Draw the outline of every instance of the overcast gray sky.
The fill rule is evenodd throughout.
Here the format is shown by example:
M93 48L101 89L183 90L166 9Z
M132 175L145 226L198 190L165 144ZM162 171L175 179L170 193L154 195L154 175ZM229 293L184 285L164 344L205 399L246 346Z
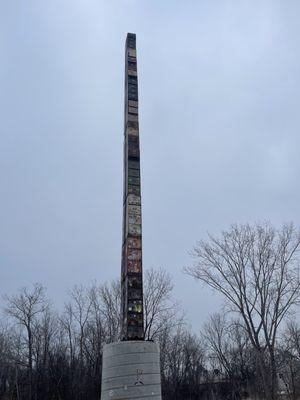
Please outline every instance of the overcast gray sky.
M182 273L182 267L193 262L187 252L208 232L217 233L235 223L269 220L276 225L289 220L300 226L299 92L300 88L300 2L296 0L118 0L1 0L0 7L0 259L1 266L0 294L16 292L20 287L36 282L44 283L58 308L64 303L67 290L75 284L109 280L119 276L121 247L124 43L127 32L135 32L137 36L140 101L140 124L142 176L144 267L164 267L174 276L176 294L196 330L208 314L219 307L219 299Z

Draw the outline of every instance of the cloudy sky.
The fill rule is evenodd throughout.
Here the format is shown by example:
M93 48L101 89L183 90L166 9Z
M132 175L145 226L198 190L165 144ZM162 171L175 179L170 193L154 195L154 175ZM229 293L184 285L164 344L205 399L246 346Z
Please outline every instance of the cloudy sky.
M269 220L276 225L289 220L299 226L300 126L300 49L300 4L298 0L58 0L1 0L0 5L0 172L0 294L15 292L21 287L38 281L47 286L49 295L60 308L65 300L67 290L75 284L106 281L119 277L121 248L124 43L127 32L135 32L137 36L140 101L140 121L143 209L144 267L163 267L173 275L176 296L181 302L194 329L198 329L210 312L219 308L220 300L183 273L181 268L193 262L189 254L196 241L206 236L207 232L217 233L235 223Z

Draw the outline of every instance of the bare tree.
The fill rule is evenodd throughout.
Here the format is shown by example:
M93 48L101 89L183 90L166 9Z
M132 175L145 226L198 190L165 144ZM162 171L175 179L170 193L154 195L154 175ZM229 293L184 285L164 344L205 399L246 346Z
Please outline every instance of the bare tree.
M218 314L220 313L212 315L209 319L209 321L205 323L202 333L203 341L206 345L209 351L210 364L212 365L213 369L218 369L225 371L229 376L230 372L230 344L228 338L228 324L224 314Z
M33 396L33 331L35 323L40 314L47 308L48 304L45 294L45 288L39 284L35 284L31 289L25 288L21 289L19 295L5 296L7 304L5 310L6 314L14 319L20 326L24 328L26 333L27 363L29 374L29 399L31 400Z
M164 347L165 355L162 374L162 381L167 393L164 393L164 398L178 399L187 398L197 398L197 392L199 383L199 379L204 368L204 350L198 338L190 333L182 326L178 326L177 328L173 333L169 335L166 347Z
M120 338L121 322L121 286L120 281L117 279L108 283L99 286L97 291L101 305L100 306L101 313L103 318L107 341L110 342L116 341ZM95 299L94 304L95 306Z
M75 339L75 321L74 315L73 306L71 302L70 302L66 304L65 303L64 311L60 318L59 319L62 329L66 336L66 340L68 344L67 346L69 354L69 358L68 356L69 362L70 370L73 370L73 366L75 361L75 346L76 348Z
M158 270L150 269L145 271L144 284L144 335L146 340L152 340L156 339L164 332L167 324L169 329L183 323L183 317L180 311L179 306L172 297L173 285L171 277L165 270L161 269Z
M14 400L42 398L46 400L55 399L72 399L76 400L99 399L101 387L99 379L102 367L102 350L104 343L119 340L121 309L120 282L117 280L107 284L93 285L89 287L78 286L69 292L69 300L60 316L56 315L49 306L43 289L39 284L29 289L22 289L17 295L6 297L7 302L6 311L8 317L8 329L4 330L0 329L0 396ZM165 393L169 392L166 398L174 398L174 387L172 383L178 375L180 393L176 394L176 398L180 399L188 386L190 398L197 398L198 376L201 355L198 351L197 338L182 329L182 319L177 313L179 309L172 296L172 284L170 276L162 270L156 271L145 271L146 315L147 339L161 342L161 355L164 360L162 367L167 371L164 382L168 388ZM174 370L171 360L176 360L178 368ZM178 354L171 349L175 340Z
M77 333L77 338L79 345L79 350L80 370L82 371L84 360L85 331L90 315L92 305L90 296L88 294L88 290L81 285L74 287L70 294L73 302L73 306L72 310L74 319L76 321L78 330Z
M252 348L247 334L242 324L238 321L228 320L225 313L218 313L212 315L204 326L201 336L207 350L208 359L208 363L212 371L215 371L217 376L226 378L230 383L232 399L248 391L254 378L254 374L255 366L253 365ZM256 389L258 385L257 379L255 379L256 387L253 389ZM257 391L253 390L254 394Z
M209 240L199 242L194 252L197 261L195 265L185 269L187 273L203 282L224 296L233 311L238 312L244 324L258 359L266 399L275 399L277 395L277 385L275 349L279 326L298 301L300 292L299 269L299 254L300 236L292 225L284 225L280 231L267 224L258 224L252 227L248 224L239 226L235 225L228 232L223 232L220 238L209 236Z

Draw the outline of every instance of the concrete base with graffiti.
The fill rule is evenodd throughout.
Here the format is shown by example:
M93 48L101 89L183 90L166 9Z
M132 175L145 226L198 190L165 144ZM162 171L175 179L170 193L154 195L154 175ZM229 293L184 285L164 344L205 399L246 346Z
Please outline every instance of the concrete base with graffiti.
M161 388L160 367L159 348L156 343L144 341L122 341L124 342L112 343L104 346L103 353L102 386L101 400L131 400L135 399L148 400L161 400Z

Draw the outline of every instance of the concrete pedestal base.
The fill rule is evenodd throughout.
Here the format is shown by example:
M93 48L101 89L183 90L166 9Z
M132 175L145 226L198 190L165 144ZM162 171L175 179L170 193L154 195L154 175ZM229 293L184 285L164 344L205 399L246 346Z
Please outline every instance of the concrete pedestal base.
M142 341L123 341L125 342L112 343L104 346L103 353L102 384L101 400L157 400L161 400L161 390L160 367L159 350L158 345L152 342Z

